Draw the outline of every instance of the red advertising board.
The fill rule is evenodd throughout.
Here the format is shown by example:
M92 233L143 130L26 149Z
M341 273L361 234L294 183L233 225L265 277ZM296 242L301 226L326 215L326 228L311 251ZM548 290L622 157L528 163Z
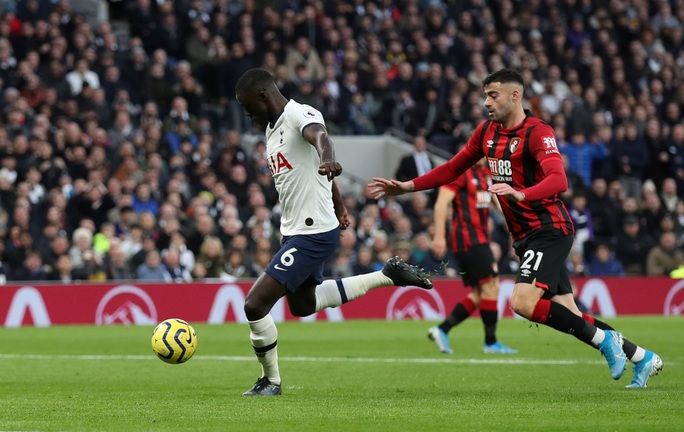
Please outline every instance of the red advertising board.
M117 284L21 285L8 285L0 287L0 324L6 327L16 327L26 325L44 326L68 324L154 324L168 317L180 317L193 322L223 323L245 321L243 310L244 299L251 283L247 281L230 283L148 284L134 282ZM292 316L282 300L271 311L276 321L300 319L305 321L318 320L342 321L349 319L376 319L397 320L401 319L428 320L440 319L451 310L455 302L467 293L461 282L443 279L435 281L435 288L429 291L414 287L389 287L372 290L365 296L336 309L328 309L311 317L299 318ZM684 281L665 278L584 278L575 280L580 300L592 310L608 318L620 315L679 315L684 313ZM512 316L509 299L513 290L514 280L502 279L498 306L501 316Z

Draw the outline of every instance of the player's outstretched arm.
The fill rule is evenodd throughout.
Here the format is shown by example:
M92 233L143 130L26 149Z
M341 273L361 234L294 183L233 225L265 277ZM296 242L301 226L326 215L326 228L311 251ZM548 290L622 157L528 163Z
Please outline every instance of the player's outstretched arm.
M334 147L329 137L326 128L321 124L317 123L313 123L306 126L302 133L304 137L309 143L315 147L320 157L321 162L318 171L320 175L325 175L329 181L342 173L342 168L340 164L335 161L335 156Z
M371 194L376 200L386 196L392 196L401 195L405 193L415 191L415 187L413 181L402 182L397 180L389 180L382 178L373 178L374 183L369 183L368 187Z
M375 183L370 183L368 186L371 193L376 199L391 195L400 195L409 192L413 192L417 190L427 190L446 185L454 181L484 156L480 150L467 147L460 151L450 160L445 163L434 168L427 173L412 180L405 182L394 180L389 180L382 178L373 178Z

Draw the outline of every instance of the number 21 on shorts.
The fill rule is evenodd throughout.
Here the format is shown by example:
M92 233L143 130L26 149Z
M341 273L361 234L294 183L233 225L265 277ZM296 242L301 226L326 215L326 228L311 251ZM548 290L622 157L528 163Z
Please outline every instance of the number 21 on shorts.
M523 256L523 260L520 267L524 276L527 272L529 275L530 269L536 272L539 268L543 257L543 252L536 251L530 250L526 250Z

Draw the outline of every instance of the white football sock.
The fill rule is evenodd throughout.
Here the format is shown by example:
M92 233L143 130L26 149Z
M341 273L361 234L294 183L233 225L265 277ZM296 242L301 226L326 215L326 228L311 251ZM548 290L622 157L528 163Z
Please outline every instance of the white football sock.
M639 346L637 346L637 348L634 354L630 359L632 362L636 363L644 359L646 353L645 349Z
M394 282L381 271L345 278L338 280L327 280L317 286L315 291L316 299L316 313L328 307L335 307L362 296L372 289L385 286L394 286Z
M250 336L251 342L258 360L262 367L262 375L268 378L270 382L277 385L281 384L281 380L279 372L277 346L278 331L271 315L269 313L261 319L254 321L248 321L250 329Z
M597 346L602 342L604 341L605 337L607 337L606 332L603 330L596 328L596 332L592 339L591 338L591 343L595 346Z

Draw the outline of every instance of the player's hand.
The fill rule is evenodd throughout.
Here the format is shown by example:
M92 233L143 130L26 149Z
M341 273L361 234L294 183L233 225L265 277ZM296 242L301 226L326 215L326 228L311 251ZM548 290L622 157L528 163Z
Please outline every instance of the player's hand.
M327 177L328 181L333 181L334 177L339 176L342 172L342 167L338 162L334 161L323 161L319 166L318 173Z
M382 178L373 178L374 183L367 184L371 194L376 200L386 196L395 196L416 190L412 181L404 182L393 180L389 180Z
M350 221L348 217L348 212L346 208L347 207L342 206L341 208L335 208L335 212L337 217L340 224L340 229L344 230L350 226Z
M489 191L499 196L505 197L507 199L517 202L523 201L525 199L525 195L521 191L516 191L513 187L508 184L504 183L497 183L490 186Z
M443 258L446 254L446 241L445 237L440 237L436 236L433 240L431 248L433 255L437 258Z

